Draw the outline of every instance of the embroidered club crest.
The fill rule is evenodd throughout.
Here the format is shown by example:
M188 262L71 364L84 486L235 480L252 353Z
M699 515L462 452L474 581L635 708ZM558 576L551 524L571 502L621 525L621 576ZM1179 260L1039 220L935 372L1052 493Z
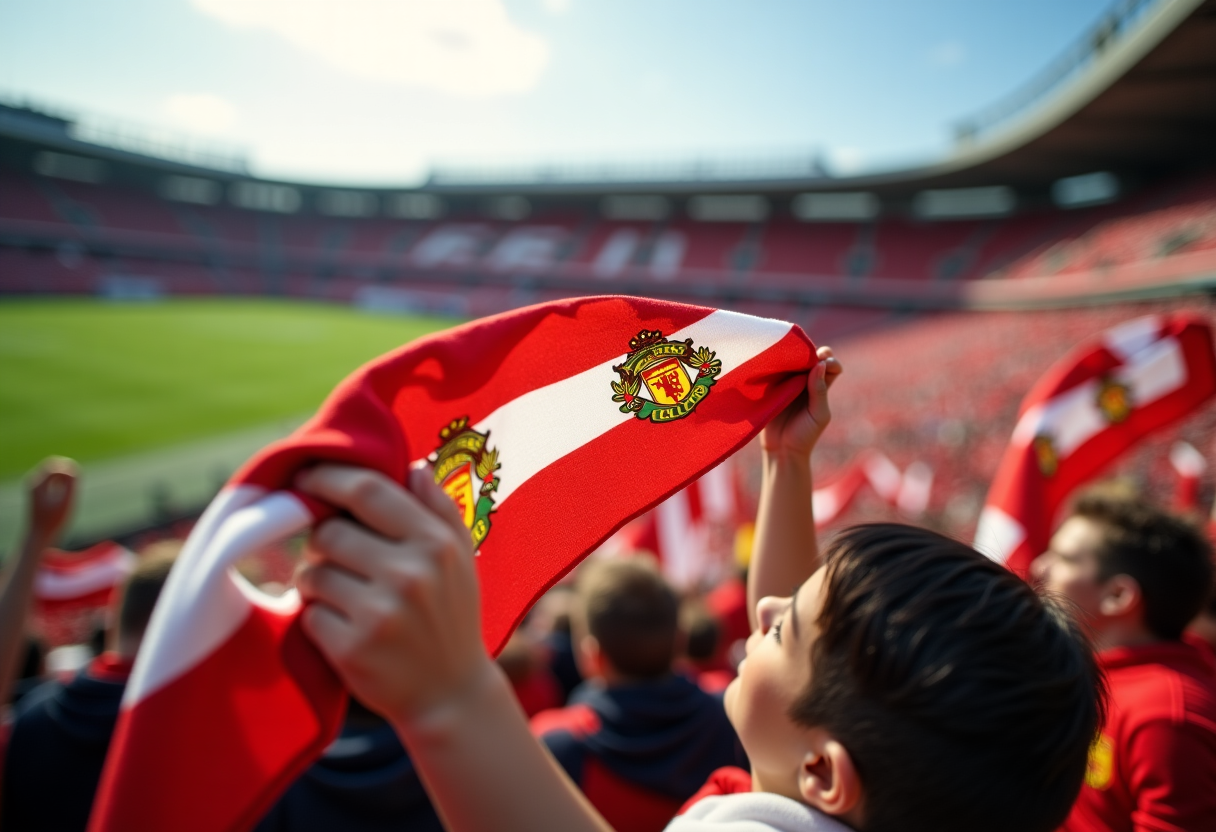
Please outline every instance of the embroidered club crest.
M461 417L440 430L441 445L429 460L434 467L434 480L455 503L471 533L474 546L478 547L489 533L491 526L490 515L495 511L493 494L498 487L499 479L494 473L501 467L498 461L498 451L488 446L489 432L481 434L468 427L468 417Z
M721 363L707 347L694 349L691 338L681 341L666 340L659 331L643 330L629 342L629 351L623 363L612 368L621 379L611 383L613 393L612 400L621 403L621 412L634 414L637 418L662 423L685 417L706 397L721 371Z
M1052 438L1045 434L1039 434L1034 439L1032 443L1039 469L1044 476L1049 477L1053 476L1058 469L1059 459Z
M1129 388L1125 385L1109 379L1104 379L1100 385L1096 399L1096 405L1110 424L1118 424L1124 422L1129 416L1132 406Z

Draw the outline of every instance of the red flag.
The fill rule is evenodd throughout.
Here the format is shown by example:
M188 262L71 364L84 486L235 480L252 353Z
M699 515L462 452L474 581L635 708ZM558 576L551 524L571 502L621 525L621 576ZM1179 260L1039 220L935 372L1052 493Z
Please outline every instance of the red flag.
M824 528L845 512L850 506L862 487L869 480L862 456L851 461L842 472L829 483L815 489L812 494L812 507L816 528Z
M496 652L535 599L622 524L666 499L747 442L802 390L816 350L800 329L788 323L674 303L623 297L602 297L555 302L506 313L421 339L366 365L340 384L314 418L289 438L266 449L234 476L201 518L170 575L132 674L91 819L93 832L248 829L335 735L345 701L341 685L297 625L298 595L268 598L230 568L241 556L306 528L326 513L325 507L288 489L300 467L324 459L376 468L403 483L411 461L430 459L437 480L462 510L479 553L484 643Z
M57 646L79 643L87 639L98 623L100 610L108 606L115 589L133 569L137 561L136 555L121 545L111 542L102 542L80 552L67 552L53 549L46 552L40 560L34 586L33 626L50 645Z
M1175 497L1175 509L1182 512L1192 512L1199 511L1199 489L1201 478L1207 466L1202 454L1192 445L1184 441L1178 441L1171 447L1169 459L1178 476Z
M95 609L106 605L114 588L131 572L137 561L136 555L121 545L106 541L79 552L68 552L52 549L42 555L34 585L34 597L39 612L49 616L82 609Z
M597 550L600 555L608 557L628 556L638 552L648 552L655 556L666 579L677 589L684 590L714 585L730 574L734 567L734 541L739 522L733 460L727 459L641 517L620 529Z
M923 514L928 504L933 482L933 470L923 462L913 462L902 472L885 454L869 448L860 454L830 483L814 490L812 497L816 527L821 529L832 523L847 511L863 485L868 483L878 496L905 515L915 517Z
M1134 319L1109 330L1091 342L1083 344L1050 369L1023 400L1018 421L991 488L976 533L975 547L1024 576L1032 560L1046 549L1057 513L1071 493L1147 434L1187 415L1216 393L1216 363L1210 326L1198 316L1180 314Z

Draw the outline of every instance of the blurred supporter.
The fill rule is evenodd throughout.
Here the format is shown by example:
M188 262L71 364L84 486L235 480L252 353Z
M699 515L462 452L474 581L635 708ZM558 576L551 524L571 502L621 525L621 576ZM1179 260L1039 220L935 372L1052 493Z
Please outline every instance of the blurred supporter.
M51 829L64 832L85 829L129 674L153 609L181 543L166 540L149 548L116 595L115 625L107 635L107 649L69 682L50 681L30 692L17 707L5 755L0 812L0 827L9 832Z
M743 652L743 645L751 632L747 600L747 569L742 569L710 591L706 598L706 605L719 622L720 630L716 659L720 667L732 669Z
M44 682L45 662L47 651L46 647L42 640L35 635L25 634L25 651L12 688L11 699L8 705L16 706L26 694Z
M1185 636L1187 642L1210 652L1216 658L1216 590L1214 590L1197 616L1191 623Z
M584 681L575 657L571 635L570 611L573 600L573 591L570 585L559 584L548 591L533 608L528 620L528 625L537 638L548 648L549 671L560 687L561 704L565 704L572 692Z
M43 552L53 544L71 515L77 472L75 463L67 459L54 457L43 461L30 475L27 481L29 504L28 527L15 556L6 564L0 579L0 704L8 703L20 668L29 668L30 647L26 639L26 627L33 598L33 588L39 560Z
M593 804L616 829L641 831L662 830L684 801L698 789L715 769L743 761L741 749L719 698L706 693L687 678L673 673L678 633L678 600L651 561L630 558L595 561L586 564L579 578L571 622L577 657L586 683L576 689L567 708L539 713L532 721L533 730Z
M305 773L293 783L256 828L255 832L396 832L442 832L443 826L431 803L414 766L391 725L352 698L340 735Z
M517 697L526 714L530 717L541 711L559 707L566 702L562 690L549 668L549 650L542 644L537 644L525 629L514 632L496 660L511 683Z
M1181 519L1136 500L1096 492L1082 497L1052 540L1049 550L1034 562L1034 573L1048 590L1068 597L1090 625L1110 689L1107 720L1091 747L1085 783L1063 829L1078 832L1094 830L1146 830L1180 832L1216 828L1216 666L1211 655L1182 640L1183 631L1212 592L1213 570L1210 546L1199 530Z
M678 669L694 681L708 693L720 695L735 676L733 669L722 663L720 645L722 638L722 624L700 598L688 598L681 604L679 617L682 640L684 648Z
M1216 581L1212 591L1199 613L1189 626L1185 636L1190 643L1207 649L1216 655ZM1215 502L1205 525L1209 543L1216 541L1216 504Z

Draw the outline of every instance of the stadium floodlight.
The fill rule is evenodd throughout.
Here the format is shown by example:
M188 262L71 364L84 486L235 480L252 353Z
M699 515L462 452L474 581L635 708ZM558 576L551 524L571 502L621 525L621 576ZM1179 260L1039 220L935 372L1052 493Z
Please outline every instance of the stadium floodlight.
M236 206L250 210L289 214L297 212L303 203L299 189L291 186L251 181L238 181L229 186L229 199Z
M108 166L100 160L80 156L43 151L36 154L34 161L34 171L45 176L95 184L101 183L107 178Z
M484 213L491 218L508 221L519 221L528 217L531 212L531 203L526 198L519 196L505 196L485 200L482 206Z
M222 196L222 187L217 181L200 177L174 176L166 176L160 180L158 190L161 196L172 201L203 205L213 205L219 202Z
M670 214L670 201L665 197L657 195L609 195L600 200L599 207L601 216L606 220L625 221L661 221Z
M913 199L913 213L923 219L955 219L1004 216L1012 213L1016 205L1016 196L1012 188L1005 186L990 186L973 188L927 190L919 192Z
M397 193L386 198L386 212L394 218L423 220L438 219L446 213L446 206L442 199L432 194L420 193Z
M1119 193L1119 180L1111 173L1102 171L1087 174L1062 178L1053 183L1051 190L1053 199L1057 206L1068 209L1107 203L1116 199Z
M877 196L869 192L835 192L831 193L806 193L795 196L790 208L794 216L801 220L810 222L855 221L869 220L878 216L881 206Z
M367 217L376 215L379 207L379 201L376 195L368 192L344 190L328 190L318 193L316 201L317 210L324 215L343 217Z
M770 208L768 200L762 195L699 195L691 198L688 203L687 210L690 217L700 222L759 222L767 218Z

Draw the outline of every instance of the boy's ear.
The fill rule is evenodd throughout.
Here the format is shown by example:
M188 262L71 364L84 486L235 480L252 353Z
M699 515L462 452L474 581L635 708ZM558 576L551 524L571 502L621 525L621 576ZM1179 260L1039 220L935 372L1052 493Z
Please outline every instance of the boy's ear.
M586 634L577 640L576 649L576 663L582 676L587 679L602 678L604 674L604 656L597 639L593 635Z
M1103 584L1099 607L1102 614L1111 617L1121 616L1132 612L1141 605L1143 596L1141 588L1137 580L1129 575L1123 574L1116 574L1110 578Z
M798 788L803 801L829 815L841 818L855 827L859 821L862 801L862 784L856 768L848 751L843 745L821 729L812 729L809 733L810 744L801 764L798 779Z

